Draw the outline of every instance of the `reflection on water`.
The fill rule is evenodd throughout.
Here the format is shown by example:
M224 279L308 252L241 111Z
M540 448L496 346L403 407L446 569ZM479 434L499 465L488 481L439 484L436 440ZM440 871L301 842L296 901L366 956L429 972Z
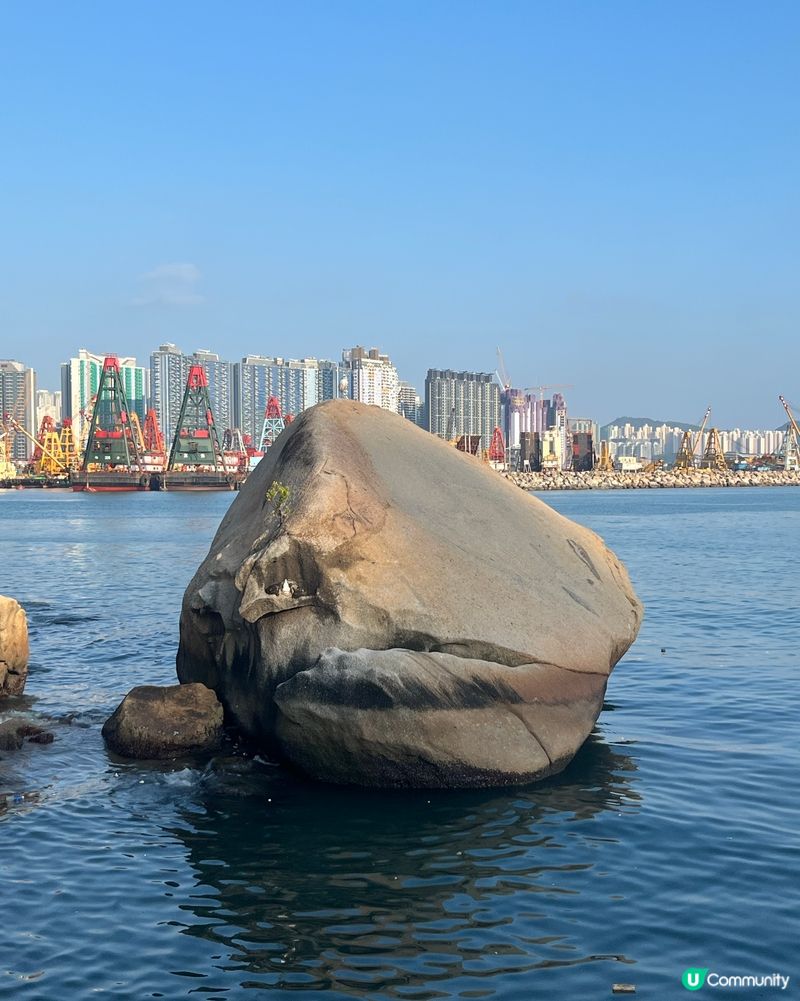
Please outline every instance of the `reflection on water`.
M187 857L199 884L190 903L180 904L187 917L182 931L219 947L221 968L239 975L244 986L338 990L351 996L379 990L389 996L409 996L410 989L433 991L437 983L452 991L456 982L601 960L626 962L624 955L592 955L574 918L580 896L595 861L594 840L604 836L597 815L638 810L634 763L629 757L593 737L566 773L537 787L514 790L383 794L311 784L270 768L258 770L236 759L226 759L204 775L202 799L182 811L181 824L168 831L186 845Z

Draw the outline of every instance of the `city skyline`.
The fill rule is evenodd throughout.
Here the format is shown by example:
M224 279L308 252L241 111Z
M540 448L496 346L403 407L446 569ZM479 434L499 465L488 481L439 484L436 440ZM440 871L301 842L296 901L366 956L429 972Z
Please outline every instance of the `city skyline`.
M390 354L403 378L421 390L427 367L492 372L499 343L515 385L570 382L572 406L604 422L620 415L604 401L625 399L625 411L696 422L710 400L722 425L772 423L777 393L799 399L796 160L799 9L794 5L691 5L594 7L464 3L279 7L243 2L231 10L176 2L158 12L158 32L137 8L66 6L46 1L37 11L12 3L4 14L4 91L21 96L5 109L4 248L0 250L1 356L24 359L52 389L67 344L145 357L157 342L224 346L225 353L327 357L338 344L377 343Z
M576 412L592 412L597 423L601 426L611 423L624 415L640 418L651 418L657 422L669 424L679 422L699 424L708 401L705 397L699 398L696 411L675 412L675 404L667 399L664 406L674 408L666 413L655 413L656 407L652 398L644 398L641 413L633 413L628 390L622 391L617 403L610 397L601 400L599 415L579 404L586 396L579 385L569 382L569 396ZM711 403L718 427L768 429L781 427L786 420L778 399L778 394L785 395L792 403L792 393L777 387L766 400L754 408L749 401L737 411L735 405L722 410ZM341 350L318 338L313 343L323 343L323 353L278 351L264 353L250 349L240 353L219 351L212 342L204 347L195 347L193 353L200 354L207 350L230 363L251 357L272 357L294 362L310 358L316 360L328 360L339 356ZM37 371L40 388L52 391L59 388L61 379L60 370L66 358L56 363L51 355L41 369L26 358L14 358ZM427 372L432 368L445 368L456 369L455 365L432 365L418 358L413 365L413 370L422 373L419 379L408 377L407 370L396 364L401 379L414 388L423 397ZM502 385L497 369L496 348L486 346L483 366L461 370L492 373ZM154 349L151 342L150 348L145 344L141 352L91 351L96 355L113 354L145 358L147 365ZM749 410L764 413L762 423L747 422L741 415ZM521 379L512 383L514 389L535 384L534 389L541 385L534 380ZM774 421L770 421L769 412L771 400L775 400ZM800 411L800 385L795 394L798 400L793 406ZM383 345L381 349L395 359L393 351ZM797 383L797 377L789 376L784 382ZM567 378L572 374L567 368L559 374ZM54 372L52 379L46 378L49 372ZM192 343L199 344L200 340L196 337ZM374 343L362 338L362 343ZM4 356L13 359L13 353ZM29 350L28 355L37 353ZM723 420L724 415L732 415ZM272 348L280 347L279 343Z
M64 412L84 409L91 395L92 379L96 384L99 368L106 354L116 355L123 369L138 367L147 375L143 390L131 397L140 401L166 400L168 413L179 408L189 364L199 361L205 364L213 401L217 399L216 383L221 377L225 384L218 404L220 423L252 434L248 423L258 422L268 396L275 395L287 399L286 413L298 413L317 402L343 396L377 404L415 420L408 409L412 393L422 416L427 409L426 395L431 376L478 376L492 383L504 401L499 422L505 436L517 438L521 429L546 427L546 421L534 413L540 407L557 406L563 395L510 388L515 404L509 409L500 374L496 369L458 372L427 367L420 388L404 379L387 353L376 347L340 348L341 362L325 357L277 355L267 356L250 353L234 359L206 346L187 353L170 341L151 348L140 366L136 357L115 352L93 352L82 346L73 356L58 364L57 388L43 385L39 370L22 359L6 360L36 373L36 397L57 395L67 401ZM347 373L348 386L337 392L332 388L346 371L366 365L388 366L391 373L389 397L376 398L374 379ZM686 421L672 414L654 417L652 413L622 416L621 402L614 417L602 422L594 414L590 419L596 431L612 428L622 419L646 420L654 427L671 427L682 422L697 427L700 422ZM766 434L782 430L787 418L779 403L780 414L775 423L751 424L742 421L724 424L714 415L708 424L726 432ZM249 394L253 401L248 406L245 373L258 371L267 367L284 371L274 383L275 376L261 377L261 389L251 386ZM92 374L76 378L79 359L91 360ZM316 389L306 385L309 367L315 370ZM439 414L430 429L447 422ZM172 421L169 417L162 431L168 435ZM48 404L40 409L37 403L36 413L48 413ZM581 412L578 407L570 406L570 415ZM519 422L523 409L531 415ZM173 372L169 367L170 358L175 363ZM510 412L517 414L510 423ZM540 386L537 391L554 387ZM642 438L637 432L630 437ZM295 372L292 382L286 380ZM797 411L800 407L788 401Z
M664 423L670 425L683 422L700 425L707 401L703 401L696 413L652 413L656 408L645 401L642 413L626 412L628 397L624 395L617 403L609 400L603 405L605 409L599 415L592 412L593 419L601 428L624 416L634 417L638 419L649 418L658 424ZM230 364L242 362L249 358L270 358L293 363L307 360L326 362L341 356L342 347L316 355L310 352L294 354L287 352L276 352L271 355L250 351L239 354L221 352L212 344L203 348L195 347L192 354L199 355L207 351ZM786 421L785 414L778 400L778 390L770 398L775 400L774 420L770 420L764 406L765 418L762 423L753 423L734 416L730 421L724 421L720 418L718 409L712 405L713 418L712 423L721 428L767 430L779 429ZM52 391L61 388L61 369L67 357L56 363L50 362L45 367L45 371L55 371L51 386L42 376L42 370L25 358L13 359L37 371L38 389ZM444 367L455 370L453 365L435 366L418 362L414 369L424 372L418 383L409 378L399 364L395 364L401 381L412 386L423 400L427 374L431 369ZM582 397L577 386L571 385L569 391L570 409L575 413L591 412L578 404ZM463 371L484 372L494 375L498 384L502 384L494 364ZM145 368L149 367L151 357L159 345L152 345L141 354ZM91 351L93 355L116 354L122 358L120 351L98 352ZM518 384L514 383L512 388L519 389L527 383L523 380ZM800 411L800 402L794 404L788 396L796 411ZM384 352L395 359L390 349ZM132 357L137 360L140 355L133 353ZM184 386L180 383L179 394ZM174 342L165 342L174 347ZM71 349L76 355L78 349Z

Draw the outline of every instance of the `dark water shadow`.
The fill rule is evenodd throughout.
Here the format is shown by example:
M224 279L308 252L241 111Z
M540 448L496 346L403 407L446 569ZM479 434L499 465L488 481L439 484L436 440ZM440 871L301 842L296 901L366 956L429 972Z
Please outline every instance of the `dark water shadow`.
M325 996L361 997L436 997L466 990L465 996L487 996L505 975L604 960L629 961L625 956L598 956L574 926L573 909L580 900L585 877L598 860L590 845L596 820L608 811L638 812L635 763L630 756L592 736L565 773L536 786L500 790L381 792L326 786L302 781L280 769L256 768L241 759L220 759L204 775L201 797L181 811L181 823L168 832L183 843L199 884L180 908L188 913L181 932L213 942L219 955L218 969L236 976L239 987L331 992Z

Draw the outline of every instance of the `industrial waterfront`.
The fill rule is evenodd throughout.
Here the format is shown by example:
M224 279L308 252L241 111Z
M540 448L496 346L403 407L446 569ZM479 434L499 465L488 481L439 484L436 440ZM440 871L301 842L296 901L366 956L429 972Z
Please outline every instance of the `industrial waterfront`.
M791 537L800 526L800 491L769 489L710 490L549 493L548 504L599 532L625 562L647 612L639 639L612 675L604 710L592 738L564 774L538 785L504 790L384 793L322 787L237 751L164 763L123 762L107 752L100 735L101 724L131 685L173 683L180 598L234 494L162 493L83 496L67 491L8 491L0 496L0 593L13 593L27 609L31 631L31 665L26 693L18 707L50 728L55 740L0 760L6 809L0 820L1 870L15 902L1 993L16 1000L106 993L117 998L243 996L358 998L605 997L615 981L634 983L641 997L677 997L685 967L789 972L799 928L788 886L796 884L796 654L800 638Z
M115 354L104 357L91 407L76 429L70 416L58 423L45 414L35 436L13 413L25 402L27 382L20 379L12 412L0 411L0 488L69 488L77 492L238 490L295 416L284 413L279 398L268 396L257 436L246 434L238 427L219 430L206 367L199 363L189 364L177 418L167 437L162 430L163 413L149 407L142 419L127 397L123 365ZM460 381L493 393L501 413L499 388L488 374L431 370L439 396L436 410L449 416L438 434L458 450L493 468L527 490L641 488L645 487L795 485L800 484L800 430L789 402L778 396L788 419L785 431L774 433L775 454L743 459L723 450L724 434L708 424L712 409L708 407L700 425L682 430L673 462L667 465L661 457L644 463L632 455L612 455L610 440L598 440L596 425L579 419L570 425L563 400L558 393L550 401L519 393L507 385L503 393L503 427L484 421L479 433L465 432L452 389ZM410 420L398 407L382 406L370 397L368 402ZM365 359L386 365L385 356ZM22 444L24 462L14 461ZM531 420L543 430L530 431Z

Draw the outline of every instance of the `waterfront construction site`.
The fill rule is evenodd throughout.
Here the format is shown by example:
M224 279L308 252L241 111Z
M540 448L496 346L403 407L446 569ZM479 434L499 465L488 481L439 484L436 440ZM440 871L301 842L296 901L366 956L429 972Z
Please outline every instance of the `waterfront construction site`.
M42 419L37 435L31 435L13 414L5 414L0 425L0 487L68 488L77 492L237 490L291 418L282 414L278 401L271 397L266 408L261 439L257 446L236 430L220 433L215 420L205 371L201 365L190 366L175 433L170 443L165 442L155 410L148 410L143 421L129 406L117 356L106 356L97 390L80 439L76 437L71 419L65 418L58 426L49 416ZM32 459L23 469L11 462L12 446L17 434L29 439L32 449Z
M0 414L0 487L60 487L79 491L184 491L237 490L293 417L282 412L279 400L270 395L264 412L260 438L256 443L237 428L218 430L206 373L201 363L189 367L177 424L170 441L166 441L155 409L136 411L129 404L117 356L106 356L91 405L81 417L79 434L68 417L59 424L46 415L34 436L15 412ZM519 432L519 443L510 447L502 427L495 427L488 443L478 434L458 434L454 406L444 436L450 445L530 489L614 489L636 487L725 486L796 483L800 481L800 430L789 402L778 397L788 419L780 455L753 457L743 461L724 453L718 428L708 427L711 408L707 408L701 424L685 431L675 459L669 466L661 458L644 463L630 455L612 455L608 441L594 442L591 432L553 428L546 432ZM24 464L12 462L17 437L27 439L31 459Z

